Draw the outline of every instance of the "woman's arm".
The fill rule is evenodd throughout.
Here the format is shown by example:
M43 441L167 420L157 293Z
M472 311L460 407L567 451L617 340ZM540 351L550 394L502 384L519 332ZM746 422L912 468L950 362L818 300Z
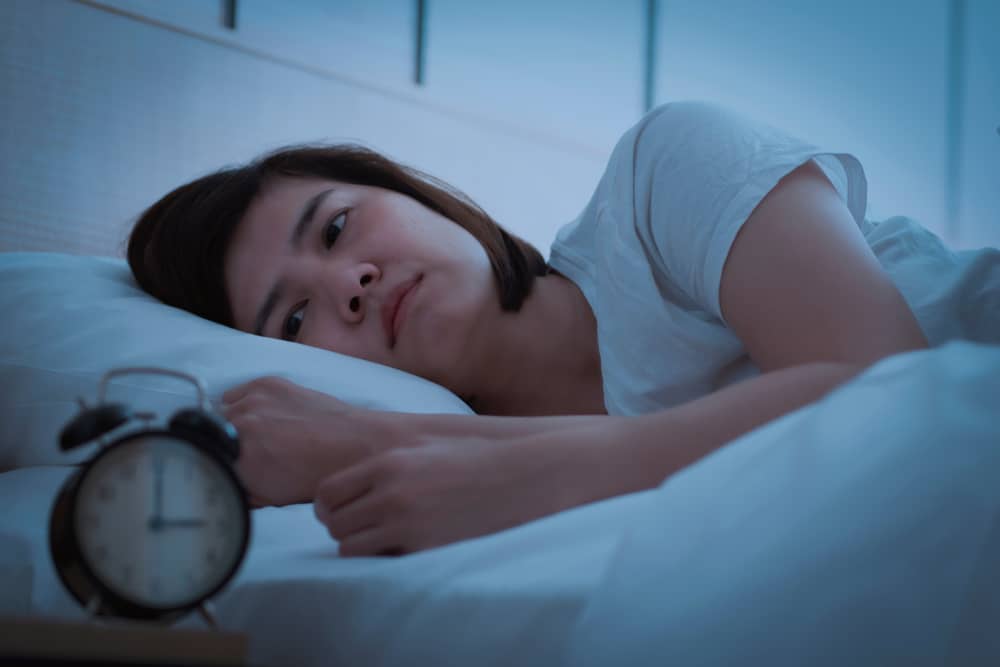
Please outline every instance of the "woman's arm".
M729 327L738 335L752 360L764 372L819 361L842 362L867 365L892 354L927 347L927 341L912 311L864 238L847 207L819 167L810 161L788 174L766 195L741 228L728 253L719 288L720 307Z
M864 365L823 361L781 369L733 385L682 405L637 417L582 415L546 417L500 417L441 414L380 413L391 429L418 435L408 442L427 444L443 440L466 439L473 442L508 441L526 457L541 455L540 447L552 450L544 455L556 457L580 472L578 488L568 489L569 506L655 486L668 476L748 431L821 398L825 393L858 374Z
M606 415L581 415L542 417L503 417L445 414L415 414L361 409L277 377L260 378L225 393L223 413L240 430L242 455L236 465L255 505L284 505L312 500L318 483L327 476L393 450L412 450L435 444L469 449L482 445L501 446L527 458L546 456L560 467L579 462L605 473L618 470L618 458L635 459L638 452L623 454L627 449L648 441L651 448L662 447L663 460L642 468L657 480L741 433L812 400L857 370L843 364L812 364L767 374L675 408L643 417L610 417ZM580 496L585 503L592 492L576 493L580 483L575 468L565 487L570 498ZM622 491L607 490L603 495L635 490L636 478L628 474L620 480ZM687 427L693 435L677 437ZM598 456L598 460L588 462L587 456Z
M567 490L574 505L659 486L663 480L742 435L797 409L818 400L831 390L859 374L865 367L855 364L830 362L806 364L774 371L727 387L714 393L676 407L638 417L618 418L604 427L579 431L581 467L579 488Z
M419 421L424 446L390 449L347 468L333 472L317 486L313 510L339 544L341 556L409 553L502 530L578 505L657 486L664 479L744 433L816 399L858 372L861 366L839 363L816 363L780 370L746 381L681 406L639 417L575 416L557 419L508 417L488 418L447 415L415 416L410 429ZM399 425L406 421L403 416L393 415Z

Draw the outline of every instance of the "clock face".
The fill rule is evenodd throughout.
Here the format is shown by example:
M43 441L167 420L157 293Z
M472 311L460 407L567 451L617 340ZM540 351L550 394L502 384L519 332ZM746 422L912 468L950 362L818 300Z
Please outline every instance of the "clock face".
M95 575L113 592L136 603L151 607L168 608L193 603L213 591L227 576L243 556L247 519L241 491L221 463L195 446L166 435L148 434L111 447L91 465L81 482L77 495L74 522L81 553Z

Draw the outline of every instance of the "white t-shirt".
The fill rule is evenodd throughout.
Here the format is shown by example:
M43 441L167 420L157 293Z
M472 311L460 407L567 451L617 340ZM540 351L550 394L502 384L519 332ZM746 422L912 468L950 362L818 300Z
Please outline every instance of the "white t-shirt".
M606 409L610 414L639 415L683 403L759 373L738 337L725 323L718 298L724 261L739 230L759 202L788 173L812 158L834 185L875 252L908 301L933 345L951 337L977 338L976 330L964 330L952 317L969 282L968 264L985 261L995 288L989 307L993 308L991 323L965 323L987 336L1000 334L1000 253L962 257L946 249L936 237L906 218L894 218L878 224L865 220L867 185L861 162L849 154L828 152L719 106L701 102L677 102L655 108L619 140L593 196L579 217L560 229L550 251L549 265L578 285L596 315Z

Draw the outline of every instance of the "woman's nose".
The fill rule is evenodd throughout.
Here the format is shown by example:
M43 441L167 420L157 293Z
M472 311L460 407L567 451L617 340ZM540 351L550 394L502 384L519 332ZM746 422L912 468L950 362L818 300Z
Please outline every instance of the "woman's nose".
M344 314L347 321L356 322L365 318L368 309L371 293L371 287L379 276L378 270L373 265L362 265L349 270L348 275L343 278L346 289L337 296L339 310L343 309L346 303Z

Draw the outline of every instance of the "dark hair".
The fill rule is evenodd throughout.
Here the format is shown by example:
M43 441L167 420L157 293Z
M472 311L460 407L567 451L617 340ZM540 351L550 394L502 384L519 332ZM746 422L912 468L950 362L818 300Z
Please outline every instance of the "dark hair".
M509 311L518 311L531 290L535 276L545 275L550 268L534 246L503 229L467 196L442 181L413 168L404 166L370 149L353 144L288 147L262 156L244 166L218 171L179 187L148 208L137 220L128 239L127 260L140 287L163 302L227 326L234 326L232 308L225 290L224 259L230 240L249 206L269 180L278 176L324 178L352 184L381 187L407 195L469 231L483 246L496 276L501 307Z

